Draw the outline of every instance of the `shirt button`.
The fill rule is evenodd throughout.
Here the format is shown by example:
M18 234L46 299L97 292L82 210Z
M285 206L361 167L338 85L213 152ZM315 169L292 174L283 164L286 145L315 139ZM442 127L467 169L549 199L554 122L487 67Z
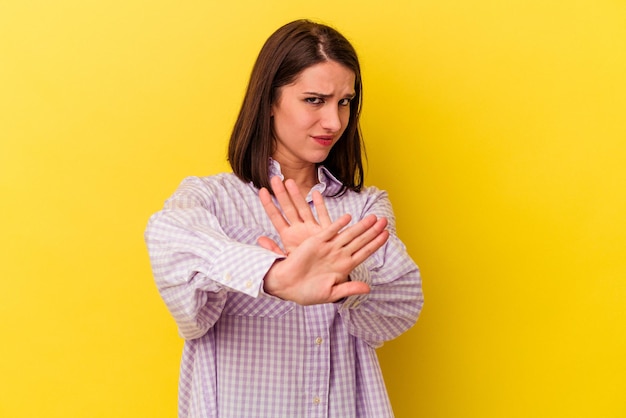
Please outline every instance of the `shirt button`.
M316 405L320 404L321 401L319 397L317 396L316 395L313 399L313 403Z
M252 283L251 281L247 281L245 284L245 287L248 288L252 287Z
M225 281L228 282L232 279L232 277L230 273L225 273L224 278Z
M322 344L323 340L321 337L317 337L315 340L315 344L319 346L320 345Z

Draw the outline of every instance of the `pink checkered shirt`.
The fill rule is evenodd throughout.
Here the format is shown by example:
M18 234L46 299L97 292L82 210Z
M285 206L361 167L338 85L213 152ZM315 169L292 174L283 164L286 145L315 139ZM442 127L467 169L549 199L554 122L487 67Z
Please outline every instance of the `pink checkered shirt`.
M274 418L328 417L333 418L363 417L380 418L393 416L375 350L385 341L399 336L416 322L423 303L423 297L419 270L396 235L393 212L386 193L370 186L359 193L349 191L340 197L331 197L342 185L324 168L320 166L316 188L324 195L331 219L350 212L355 223L369 213L388 218L390 237L387 243L351 273L351 279L367 282L371 288L369 295L353 296L339 302L305 307L270 296L262 291L263 276L279 256L255 244L259 236L266 235L281 243L258 198L258 190L230 173L201 178L193 177L185 179L161 211L151 217L145 234L156 284L185 341L179 380L179 417ZM272 160L269 171L280 176L280 165Z

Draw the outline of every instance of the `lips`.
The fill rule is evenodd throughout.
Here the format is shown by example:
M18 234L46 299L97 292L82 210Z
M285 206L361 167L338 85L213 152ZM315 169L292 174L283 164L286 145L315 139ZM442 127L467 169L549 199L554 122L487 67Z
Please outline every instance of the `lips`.
M318 143L323 146L331 146L333 143L333 136L323 135L319 136L312 136L313 139Z

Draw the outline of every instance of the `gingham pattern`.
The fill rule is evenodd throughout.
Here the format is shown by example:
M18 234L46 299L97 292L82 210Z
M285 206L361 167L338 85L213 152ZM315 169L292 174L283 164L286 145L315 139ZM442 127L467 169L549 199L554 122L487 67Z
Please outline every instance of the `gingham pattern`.
M229 173L203 178L186 178L160 212L151 217L145 234L157 287L177 323L180 335L185 339L179 382L179 418L249 418L362 417L381 418L393 416L374 348L408 330L416 321L423 303L420 273L396 235L392 208L385 192L370 186L360 193L348 192L337 198L328 197L337 191L341 184L326 170L320 167L318 188L325 197L329 213L333 219L350 212L355 223L369 213L388 217L390 237L386 244L352 272L351 279L370 283L371 291L369 295L351 297L337 303L304 307L272 297L262 292L262 278L278 256L258 246L255 240L264 234L281 242L258 200L258 190ZM269 170L280 175L280 166L272 160Z

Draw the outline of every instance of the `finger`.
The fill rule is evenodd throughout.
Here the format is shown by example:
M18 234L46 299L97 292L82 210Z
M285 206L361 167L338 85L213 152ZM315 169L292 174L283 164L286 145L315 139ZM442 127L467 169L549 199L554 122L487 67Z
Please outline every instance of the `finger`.
M366 294L370 292L370 287L366 283L357 281L349 281L334 286L332 288L329 302L333 302L350 296Z
M306 200L302 195L295 181L291 179L287 179L284 184L286 189L289 194L292 203L295 207L299 215L300 219L306 222L310 222L317 223L314 217L310 207Z
M284 214L284 216L289 224L292 224L296 222L302 221L294 204L282 181L279 176L274 176L270 181L275 196Z
M270 220L276 229L279 233L285 228L289 226L288 222L285 219L274 203L271 196L269 192L266 188L261 188L259 191L259 197L264 209Z
M318 237L324 241L330 241L336 238L341 230L350 223L351 218L351 214L344 214L325 228L320 231Z
M364 233L376 224L377 220L376 216L372 214L365 217L355 224L345 229L334 238L336 244L342 247L353 241L357 237Z
M352 260L355 266L363 262L386 243L389 237L389 233L387 230L383 230L382 232L369 242L365 245L352 254Z
M278 245L275 241L270 238L265 236L262 236L257 239L257 242L261 247L271 251L280 255L286 255Z
M371 241L375 239L384 231L387 224L386 218L379 218L371 227L366 230L361 234L355 237L343 247L351 254L355 253L365 246Z
M318 216L319 224L323 227L329 226L332 222L329 214L326 207L323 197L319 191L315 190L312 194L313 200L316 210Z

